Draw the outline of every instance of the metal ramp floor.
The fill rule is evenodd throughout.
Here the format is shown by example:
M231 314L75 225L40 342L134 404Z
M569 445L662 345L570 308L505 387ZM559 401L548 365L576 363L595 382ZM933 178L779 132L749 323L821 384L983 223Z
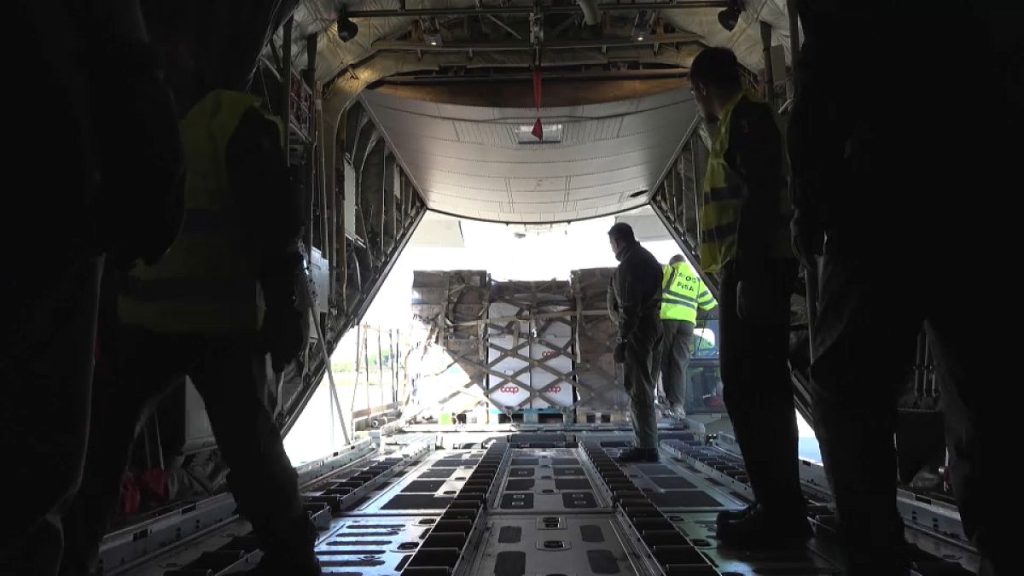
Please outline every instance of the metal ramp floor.
M442 576L450 574L481 576L702 575L839 575L828 508L809 490L817 535L805 544L783 549L739 550L720 545L713 532L717 511L745 506L747 499L741 461L721 450L706 447L687 433L674 433L662 441L661 460L658 464L617 464L613 457L630 441L628 432L597 432L513 434L496 439L484 448L465 450L430 450L424 444L392 456L364 459L306 484L306 500L321 530L316 550L325 574L345 576ZM218 576L254 566L260 558L246 523L236 520L213 529L201 537L123 572L131 574L177 576ZM924 558L922 574L969 574L956 564Z

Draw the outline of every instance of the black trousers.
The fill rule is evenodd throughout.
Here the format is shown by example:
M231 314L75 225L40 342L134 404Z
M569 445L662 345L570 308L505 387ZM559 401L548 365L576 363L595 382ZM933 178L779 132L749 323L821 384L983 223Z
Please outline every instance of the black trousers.
M82 259L65 268L54 266L49 277L24 278L13 296L9 292L0 305L0 381L3 387L3 399L0 403L0 449L5 459L2 531L0 535L0 574L56 574L60 562L63 538L61 515L80 484L88 434L98 295L102 257Z
M626 346L624 368L624 385L629 396L633 421L634 439L635 446L642 448L657 448L657 417L654 405L656 389L653 368L655 352L661 345L661 328L656 317L643 319Z
M834 493L840 532L853 574L898 574L903 560L903 525L896 507L896 455L893 442L898 395L903 391L923 322L934 350L945 415L953 485L966 532L999 573L1009 574L1010 531L995 527L1012 489L1004 467L1007 415L1001 413L998 388L1005 383L984 377L981 371L989 361L991 339L1002 336L984 328L993 324L984 319L966 322L963 307L951 305L948 261L905 261L897 268L860 258L826 254L821 266L821 305L814 336L815 428Z
M724 400L744 459L748 477L758 503L769 513L775 515L805 514L804 502L799 483L798 460L798 436L792 386L788 366L788 321L789 295L796 269L796 264L787 260L767 263L756 287L762 291L756 305L772 310L757 310L760 316L775 318L769 322L740 317L737 310L737 277L732 267L727 265L723 275L720 294L720 358Z
M116 346L117 365L108 378L97 378L94 408L95 416L81 489L64 522L68 529L67 557L61 573L86 573L96 562L99 542L106 530L118 498L120 483L136 433L160 398L187 374L203 398L219 448L231 471L227 480L243 515L249 518L265 552L293 548L308 555L312 547L308 519L301 507L296 474L284 450L281 435L263 401L266 369L254 335L164 334L127 326L119 331Z

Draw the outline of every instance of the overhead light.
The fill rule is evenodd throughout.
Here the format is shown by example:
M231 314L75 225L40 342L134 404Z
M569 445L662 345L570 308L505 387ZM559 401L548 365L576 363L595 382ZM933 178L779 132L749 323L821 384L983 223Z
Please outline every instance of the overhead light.
M539 139L533 134L534 124L529 124L519 125L514 128L514 132L518 144L551 144L560 143L562 140L564 125L560 123L552 123L550 124L543 124L542 129L543 138Z
M359 29L357 25L345 15L344 11L339 13L337 24L337 32L338 36L343 42L347 42L355 38L358 33Z
M729 0L727 7L718 13L718 21L723 28L730 32L734 30L738 22L740 15L744 8L742 0Z
M443 46L443 41L440 32L424 32L424 39L427 45L434 47Z

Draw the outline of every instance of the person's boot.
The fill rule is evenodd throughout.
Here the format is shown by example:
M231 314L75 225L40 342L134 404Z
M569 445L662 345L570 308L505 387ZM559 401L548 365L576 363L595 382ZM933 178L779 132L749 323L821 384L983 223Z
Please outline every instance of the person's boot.
M643 463L658 462L659 457L657 448L638 448L634 447L623 452L618 456L617 461L623 463Z
M811 537L813 533L809 523L801 508L797 510L780 514L770 514L762 506L757 506L744 516L736 520L719 523L717 527L717 538L723 544L750 548L798 543Z
M686 412L681 404L670 404L664 411L665 414L670 417L680 421L685 420L686 416Z
M314 551L318 531L304 512L301 517L275 529L273 537L263 538L264 544L260 546L264 554L258 566L245 573L250 576L267 576L278 575L301 576L320 576L322 571Z
M743 508L736 510L726 510L719 512L716 518L716 524L720 525L721 524L740 520L752 512L757 506L756 501Z

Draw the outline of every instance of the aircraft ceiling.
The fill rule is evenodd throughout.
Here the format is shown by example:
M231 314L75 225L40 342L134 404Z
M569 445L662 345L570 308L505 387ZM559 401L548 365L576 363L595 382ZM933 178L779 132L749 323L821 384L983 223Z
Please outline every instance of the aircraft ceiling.
M662 30L671 30L673 42L653 45L630 45L629 30L636 13L611 10L601 15L604 29L599 46L581 42L575 30L559 48L557 36L544 39L540 52L487 49L487 43L496 41L487 28L528 41L511 28L526 25L528 15L509 16L495 28L490 22L504 17L479 16L473 50L459 50L454 41L444 49L422 49L424 29L442 22L458 32L461 20L469 30L470 17L431 17L398 15L399 0L369 0L344 3L344 11L394 10L394 16L351 19L360 27L357 35L346 43L339 38L336 25L340 4L330 0L303 0L295 13L292 54L295 67L305 66L304 38L314 31L327 31L318 37L317 78L325 85L325 134L336 132L341 113L359 99L371 113L431 209L465 217L506 222L542 223L596 217L643 205L694 121L695 107L683 76L702 45L731 47L745 66L756 72L763 67L760 21L771 23L773 42L789 50L789 23L784 0L747 0L736 27L728 32L718 21L721 6L651 11ZM416 90L375 90L379 82L420 75L460 73L469 75L531 69L539 57L543 70L571 67L656 72L675 71L679 80L673 89L641 90L613 101L587 101L587 84L578 84L579 103L565 97L537 111L524 102L453 102L417 96ZM473 0L404 0L404 10L514 7L529 9L533 0L507 0L501 3ZM547 128L544 144L527 143L519 137L540 116ZM475 85L472 90L501 92L501 83ZM555 0L544 4L572 10L574 3ZM607 37L617 37L619 42L602 42ZM599 5L593 0L582 0L591 7Z
M577 220L610 214L645 204L648 190L654 187L696 115L691 93L684 87L649 96L603 103L542 109L546 142L539 142L530 134L536 115L535 109L464 106L407 99L376 90L364 91L362 98L431 209L460 216L490 221L539 223Z

